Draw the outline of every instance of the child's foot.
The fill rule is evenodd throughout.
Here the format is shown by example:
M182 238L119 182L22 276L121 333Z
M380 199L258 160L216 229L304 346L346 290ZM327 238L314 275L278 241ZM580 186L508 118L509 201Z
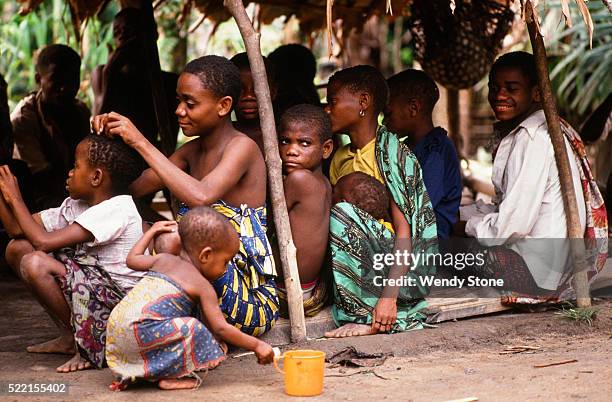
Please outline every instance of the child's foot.
M113 381L109 386L109 389L112 391L117 392L122 391L126 389L128 385L126 382L117 381Z
M360 324L356 324L350 323L351 324L346 324L334 330L326 332L324 336L328 338L341 338L346 337L357 336L370 335L375 333L372 329L371 325Z
M89 369L92 367L90 362L81 357L77 352L71 359L56 369L57 372L64 373L72 372Z
M209 361L207 364L207 367L197 371L199 371L212 370L218 367L226 358L226 356L224 355L217 359ZM226 349L224 351L225 354L227 354Z
M183 378L181 379L163 379L158 382L158 386L160 389L167 390L190 389L196 388L198 385L198 380L194 378Z
M74 340L72 333L69 335L63 335L56 338L55 339L38 344L29 346L26 348L27 352L34 353L50 353L67 354L71 355L75 353Z
M220 341L218 342L221 349L224 354L227 355L229 348L227 343L223 341Z

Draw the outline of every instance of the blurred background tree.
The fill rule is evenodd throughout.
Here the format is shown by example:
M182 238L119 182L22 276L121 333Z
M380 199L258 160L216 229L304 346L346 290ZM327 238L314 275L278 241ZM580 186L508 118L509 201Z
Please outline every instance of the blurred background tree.
M46 45L54 43L66 44L76 49L82 58L81 70L82 90L78 94L87 104L91 105L90 73L96 65L105 63L112 43L112 18L118 9L113 1L97 19L89 20L84 30L82 42L77 44L70 18L70 13L65 0L46 0L34 11L25 16L20 16L18 12L20 5L14 0L0 0L0 70L8 83L9 105L12 109L19 100L36 88L35 79L35 60L40 49Z
M77 44L66 0L46 0L33 12L25 16L18 15L19 3L15 0L0 0L0 71L8 81L9 101L11 110L21 98L36 87L34 80L35 58L40 48L50 43L65 43L76 49L82 55L82 90L78 95L91 106L90 72L98 65L105 63L112 45L112 19L119 10L118 2L112 0L97 17L88 21L82 29L82 42ZM594 25L593 49L590 49L587 29L574 3L570 1L570 11L575 25L567 29L562 20L560 0L548 0L541 8L546 43L549 51L551 75L561 114L577 126L610 92L612 81L608 66L612 64L612 17L601 1L588 3ZM326 73L316 81L322 85L333 68L341 68L343 63L372 63L388 74L413 66L413 50L407 25L402 18L379 19L369 41L361 39L368 33L350 34L353 42L367 42L373 49L362 59L355 50L349 58L350 45L341 55L336 44L336 55L330 60L327 56L326 38L322 33L307 35L299 32L298 22L291 18L286 26L284 18L278 18L272 24L260 27L261 33L262 54L267 54L281 44L299 41L311 47L320 64L325 64ZM179 72L188 60L206 54L219 54L228 57L245 49L236 25L232 20L216 25L208 20L200 21L200 13L185 7L186 0L165 0L155 11L159 34L158 45L162 68L168 71ZM523 34L522 47L529 43L527 36ZM252 15L257 11L252 4L247 11Z
M608 95L612 90L612 76L610 67L612 63L612 15L601 1L594 1L587 3L593 22L594 31L593 35L592 48L590 48L588 30L574 2L569 3L573 24L571 28L565 26L561 12L560 2L548 0L543 25L550 27L545 37L550 64L549 69L553 87L561 114L575 127L579 127L583 121Z

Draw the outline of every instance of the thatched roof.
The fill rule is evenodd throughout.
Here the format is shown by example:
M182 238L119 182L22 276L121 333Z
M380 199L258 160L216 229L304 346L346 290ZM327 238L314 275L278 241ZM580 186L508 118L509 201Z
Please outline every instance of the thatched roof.
M87 19L97 14L97 13L103 6L107 4L109 0L66 0L69 5L72 16L73 23L78 26ZM27 14L33 10L45 0L18 0L22 5L19 11L20 16Z
M288 18L294 15L300 22L300 29L304 32L311 32L326 28L326 22L327 0L255 0L242 0L246 6L253 2L259 5L258 19L260 23L267 24L279 17L284 16ZM332 20L343 20L343 32L349 32L353 28L360 28L367 18L375 14L383 14L390 10L396 15L400 15L412 0L334 0L332 10ZM76 28L88 18L94 17L110 0L66 0L69 4L73 22ZM193 6L197 9L207 18L217 23L230 19L230 14L225 8L222 0L185 0L185 10L189 10ZM19 13L23 15L28 13L38 6L44 0L19 0L22 5ZM166 0L157 0L153 2L156 7ZM119 1L123 3L134 3L129 1Z
M259 5L258 19L260 23L266 24L281 16L289 17L294 16L300 21L300 27L303 32L311 32L328 27L329 21L342 20L343 35L348 35L352 28L360 29L366 19L375 14L384 14L403 15L414 0L242 0L246 6L253 2ZM73 23L76 31L86 19L96 15L111 0L66 0L70 8ZM223 5L223 0L184 0L186 12L194 6L207 18L218 23L228 20L230 15ZM44 0L18 0L22 5L19 14L27 14L39 5ZM584 0L574 0L579 7L591 34L593 25ZM561 0L567 25L571 26L568 3L572 0ZM504 4L520 1L521 7L526 0L492 0ZM446 1L452 9L457 0L429 0L433 2ZM138 3L138 0L118 0L123 6L127 3ZM155 8L166 0L152 0ZM601 0L610 7L611 0ZM532 0L536 7L540 0ZM327 11L331 10L331 19L327 15Z
M533 6L533 12L536 16L536 29L539 30L537 14L537 4L545 0L502 0L423 0L350 0L242 0L245 6L253 3L258 5L256 16L260 24L269 24L276 18L284 16L287 22L292 15L298 18L301 32L308 33L327 28L328 50L331 56L332 48L332 37L334 33L341 43L356 28L359 32L367 19L373 15L393 15L398 16L412 14L411 22L413 33L419 36L419 32L414 32L416 25L424 20L440 20L436 23L430 25L430 32L437 30L436 26L440 27L438 35L445 35L451 39L458 36L455 32L448 32L446 28L463 24L460 20L466 18L458 16L466 7L470 9L467 13L472 20L480 19L479 15L471 15L473 8L478 8L481 1L490 5L483 8L508 8L512 2L524 17L525 5ZM229 19L230 14L225 7L223 0L183 0L183 17L178 20L182 21L194 6L201 14L200 22L207 18L218 24ZM112 0L66 0L69 5L76 36L80 41L80 29L84 21L100 12ZM575 0L592 37L593 24L584 0ZM37 7L44 0L18 0L23 4L19 14L25 14ZM568 4L569 0L560 0L567 25L572 26ZM462 30L476 34L481 31L485 37L489 28L467 27ZM140 5L142 0L118 0L122 7ZM495 23L499 22L497 17L493 14L484 17ZM153 0L153 8L162 4L167 0ZM418 59L422 65L425 61L425 56L419 53ZM501 37L496 39L501 45L501 40L507 31L500 31ZM333 21L342 20L341 25L333 26ZM495 46L489 45L490 51L496 51ZM439 19L442 14L448 15L445 19ZM448 46L440 46L445 53ZM413 17L420 15L420 22ZM432 42L430 37L425 42ZM612 0L601 0L608 3ZM335 31L338 27L342 27L339 31ZM447 43L445 38L441 43Z
M260 0L254 1L244 0L245 6L251 3L259 4L258 18L261 23L266 24L271 23L274 19L284 16L288 18L294 15L299 21L301 30L306 33L326 28L326 22L327 0ZM360 28L369 16L385 14L388 9L392 10L394 15L400 15L412 0L334 0L332 10L332 20L343 20L343 31L349 32L353 28ZM213 21L219 22L227 20L231 16L223 6L223 2L219 0L195 0L195 5L197 9Z

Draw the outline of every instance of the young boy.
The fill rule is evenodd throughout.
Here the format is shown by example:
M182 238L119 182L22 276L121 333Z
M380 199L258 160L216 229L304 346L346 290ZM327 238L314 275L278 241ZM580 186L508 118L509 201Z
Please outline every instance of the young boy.
M236 105L235 110L237 120L234 127L255 141L263 154L263 135L261 130L258 110L257 99L255 93L253 79L247 54L243 52L235 55L229 60L239 69L242 88L241 93ZM275 88L273 74L270 64L264 56L264 62L270 90L270 94L273 102L275 97Z
M74 168L69 172L66 187L70 196L59 206L31 216L22 199L17 182L6 166L0 167L0 189L4 198L0 203L0 217L12 238L20 237L10 243L6 251L7 261L55 321L61 332L60 338L27 348L30 353L74 353L76 344L77 353L72 359L58 368L57 372L69 372L91 367L102 368L104 363L105 329L108 315L112 309L144 274L128 269L125 262L128 252L142 235L142 221L130 196L126 194L128 185L139 173L139 162L136 154L121 141L99 136L89 136L77 145Z
M110 388L118 391L137 379L158 380L158 386L163 389L180 389L197 387L201 381L194 372L214 367L225 358L225 342L254 351L260 364L271 363L274 355L271 346L240 331L226 322L219 308L215 291L211 285L226 273L228 263L238 251L239 243L238 236L225 217L208 207L196 207L188 212L178 225L178 232L184 245L185 257L168 254L147 255L146 250L150 241L159 233L176 231L176 222L157 222L132 249L127 259L128 266L136 270L150 271L147 275L112 312L109 318L106 356L111 369L119 378ZM194 313L200 307L202 314L202 321L195 318Z
M208 205L227 217L240 236L240 251L229 264L227 274L213 284L220 298L221 308L229 322L251 335L259 335L269 330L278 316L278 299L273 278L276 273L271 250L266 234L266 170L263 157L256 143L231 125L230 114L239 97L241 88L239 71L228 59L218 56L205 56L188 63L180 76L177 88L179 103L176 112L184 134L189 137L200 137L183 145L168 159L148 141L128 119L116 113L95 116L94 129L98 132L119 136L142 156L151 168L145 171L131 186L132 194L137 197L167 187L183 205L178 212L179 218L192 207Z
M489 77L489 102L499 122L495 126L495 135L500 141L495 153L492 179L496 194L492 204L479 203L461 208L462 221L467 219L465 232L485 244L504 244L489 250L487 262L482 269L504 280L505 287L525 294L542 295L567 285L567 279L571 274L572 261L569 252L569 244L563 243L568 234L564 205L553 148L541 103L541 96L537 83L536 67L533 55L523 52L512 52L499 57L493 65ZM595 246L596 250L587 250L592 269L596 272L603 267L607 246L607 222L602 198L593 180L580 137L568 124L561 120L577 203L580 224L585 231L584 238L596 241L586 242L588 249ZM558 239L544 246L532 238Z
M14 138L14 158L26 162L33 176L33 186L36 191L35 207L39 210L59 205L66 196L64 181L74 163L74 153L77 145L90 129L90 113L86 106L75 98L80 84L80 56L66 45L53 44L44 48L37 58L35 79L39 87L38 91L27 96L17 105L11 116Z
M331 185L322 172L322 161L330 156L333 148L331 137L331 121L322 108L313 105L301 104L290 108L281 116L279 128L279 146L284 176L284 188L293 239L297 250L297 260L304 301L304 308L307 316L315 315L322 308L325 301L325 285L321 277L321 271L326 256L329 227L329 217L331 206ZM280 295L282 301L286 296L283 291Z
M389 103L385 112L385 124L390 131L395 133L400 137L406 137L405 142L417 158L422 170L423 179L436 216L438 239L446 239L450 237L453 226L456 222L461 198L462 186L458 157L452 141L448 138L445 130L440 127L434 127L432 119L432 111L439 98L439 91L434 81L423 71L409 69L392 76L387 80L390 90Z
M333 189L332 198L332 205L345 201L357 207L366 212L393 232L388 208L390 200L388 192L384 185L371 176L361 172L354 172L339 179L336 185Z

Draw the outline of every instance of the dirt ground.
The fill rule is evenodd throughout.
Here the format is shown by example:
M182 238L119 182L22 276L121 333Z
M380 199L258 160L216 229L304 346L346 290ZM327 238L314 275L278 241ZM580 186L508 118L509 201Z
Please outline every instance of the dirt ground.
M474 397L481 401L498 400L566 400L609 401L612 394L612 367L609 362L612 351L612 300L597 300L596 305L600 310L593 326L567 321L550 311L542 313L509 313L440 324L437 328L392 335L382 335L342 340L314 340L291 348L316 348L332 354L350 345L363 352L393 354L382 365L372 368L327 368L323 395L308 400L330 400L365 401L378 400L447 401ZM64 382L69 384L68 395L54 395L20 396L1 394L0 400L135 400L205 400L209 401L290 399L283 392L283 379L272 366L258 366L253 356L230 358L217 369L208 373L201 388L194 391L161 391L148 383L120 393L113 393L106 388L113 378L108 369L65 374L57 374L54 368L66 360L66 356L29 354L24 350L27 345L52 338L56 333L52 322L18 282L8 274L0 274L0 387L9 382L25 383ZM527 345L541 349L515 354L499 354L508 346ZM574 360L578 362L535 369L534 365Z

